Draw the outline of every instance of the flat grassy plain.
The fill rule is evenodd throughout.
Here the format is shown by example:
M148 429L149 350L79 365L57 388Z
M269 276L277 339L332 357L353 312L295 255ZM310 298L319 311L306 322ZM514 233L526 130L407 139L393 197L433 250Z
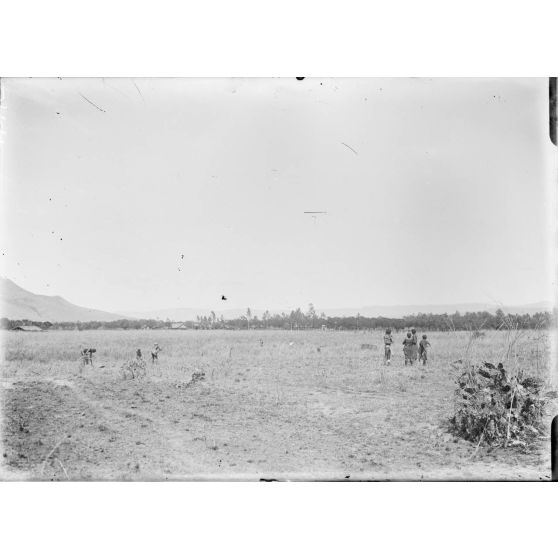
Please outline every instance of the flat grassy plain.
M451 479L550 479L550 442L541 439L539 449L527 453L517 448L487 450L448 434L448 421L453 412L453 394L460 367L451 363L465 356L473 362L484 360L522 368L529 374L548 378L550 366L550 332L524 331L513 344L507 332L488 331L471 345L467 332L432 332L427 335L432 345L428 365L403 366L402 333L396 334L392 366L383 366L382 332L292 331L96 331L6 332L3 337L1 382L2 450L0 477L7 480L47 480L330 479L446 480ZM155 341L163 348L158 364L147 363L145 378L124 379L120 367L133 359L139 347L146 358ZM96 347L94 366L80 365L79 350L86 347ZM195 372L205 372L205 380L187 385Z

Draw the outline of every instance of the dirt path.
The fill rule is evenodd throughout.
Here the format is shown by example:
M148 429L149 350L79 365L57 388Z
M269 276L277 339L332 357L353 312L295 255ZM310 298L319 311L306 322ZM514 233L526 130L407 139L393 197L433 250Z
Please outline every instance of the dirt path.
M190 431L177 428L177 421L158 414L148 405L139 411L136 405L95 392L96 386L85 380L72 381L56 379L3 382L4 406L8 411L4 428L6 446L8 433L13 437L10 455L5 451L9 465L25 469L27 478L43 479L48 478L119 478L150 477L159 479L178 470L193 470L204 465L203 452L199 451L200 440L196 440Z

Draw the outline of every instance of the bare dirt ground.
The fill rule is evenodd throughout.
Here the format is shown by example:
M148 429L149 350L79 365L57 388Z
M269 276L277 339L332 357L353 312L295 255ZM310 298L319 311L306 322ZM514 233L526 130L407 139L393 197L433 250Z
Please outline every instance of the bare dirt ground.
M463 355L468 341L466 333L430 333L431 359L427 366L405 367L399 346L404 334L396 335L392 366L382 366L382 332L198 331L53 331L45 333L11 332L5 335L1 382L2 450L0 477L9 480L178 480L201 479L253 480L259 479L492 480L550 480L550 448L547 439L530 452L515 448L489 450L448 434L448 420L453 411L454 381L459 372L450 364ZM516 343L513 359L529 373L546 376L549 368L549 334L529 331ZM470 357L504 363L510 342L502 332L488 332L472 346ZM158 364L148 363L144 379L122 378L121 365L135 358L136 347L146 355L155 341L163 348ZM81 347L96 347L94 366L80 366L78 355ZM205 372L205 380L188 383L196 372Z

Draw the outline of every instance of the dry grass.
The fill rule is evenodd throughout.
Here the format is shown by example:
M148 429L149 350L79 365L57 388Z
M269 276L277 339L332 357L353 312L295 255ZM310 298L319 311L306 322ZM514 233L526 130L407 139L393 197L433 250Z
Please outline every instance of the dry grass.
M539 478L547 473L547 454L525 456L512 452L486 455L480 452L471 460L474 446L447 435L447 420L452 413L455 370L450 364L466 354L469 360L511 363L532 375L547 377L549 368L549 338L547 332L526 332L514 339L511 351L509 333L491 331L471 342L466 332L428 333L432 345L427 366L404 367L400 340L396 337L391 367L383 366L382 332L184 331L52 331L44 334L8 333L4 340L5 359L2 366L4 470L34 478L232 478L286 477L291 478L509 478ZM163 349L157 364L148 363L144 378L123 379L121 365L134 359L138 347L145 356L156 341ZM94 367L79 365L80 347L96 347ZM49 449L68 434L73 442L62 444L45 460ZM194 373L203 372L206 380L187 385ZM29 433L18 430L23 416ZM360 348L366 344L376 346L374 350Z

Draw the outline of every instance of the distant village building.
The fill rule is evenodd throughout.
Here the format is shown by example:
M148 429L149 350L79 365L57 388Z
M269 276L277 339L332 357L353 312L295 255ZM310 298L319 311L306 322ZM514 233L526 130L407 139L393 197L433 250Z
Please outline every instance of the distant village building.
M182 322L174 322L170 324L169 329L176 330L184 330L188 329L188 328L186 324Z
M30 326L24 325L20 325L22 326L16 326L10 329L13 331L21 331L34 332L38 332L47 331L37 326L31 325Z

